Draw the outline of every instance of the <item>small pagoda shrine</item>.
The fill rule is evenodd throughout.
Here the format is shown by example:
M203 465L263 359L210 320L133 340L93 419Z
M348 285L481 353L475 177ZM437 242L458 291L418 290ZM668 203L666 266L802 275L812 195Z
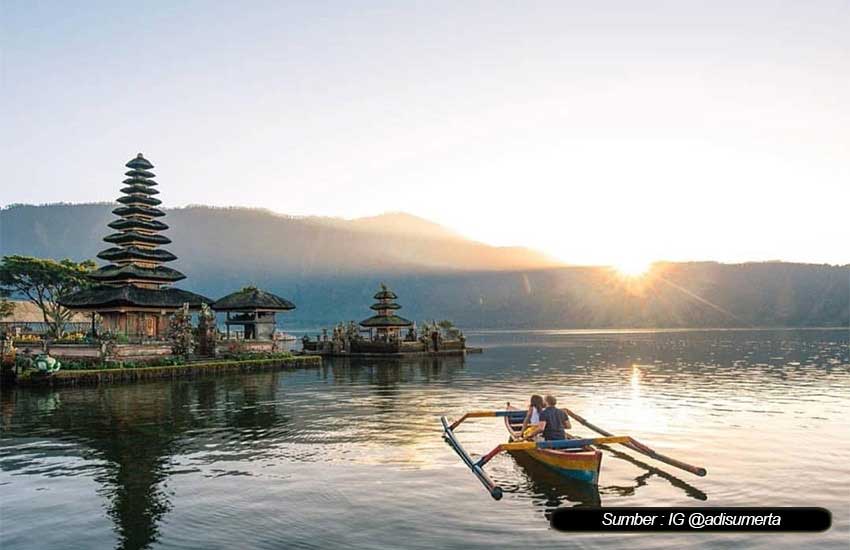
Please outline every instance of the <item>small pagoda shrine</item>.
M360 326L369 331L370 340L385 341L401 340L401 329L413 326L413 322L399 316L394 313L402 307L394 301L399 297L385 285L381 282L380 289L373 297L377 302L369 307L376 312L376 314L360 322Z
M157 208L161 201L153 196L158 194L152 171L153 165L140 153L128 162L121 196L117 201L122 205L112 211L120 218L107 225L115 231L103 239L114 246L99 253L98 258L111 262L88 275L97 285L66 297L61 304L71 310L98 313L102 319L102 329L116 334L149 339L162 339L166 337L170 316L187 302L192 310L213 302L201 295L171 287L172 283L184 279L185 275L161 264L177 259L173 253L157 247L171 243L170 239L160 234L169 227L159 219L166 214Z
M302 353L355 358L404 358L422 356L463 355L469 352L476 353L481 352L481 348L467 348L464 335L449 322L425 322L418 330L413 322L396 314L401 307L397 302L397 295L384 284L380 284L380 290L374 295L375 303L369 307L377 313L361 322L359 331L355 322L337 323L332 332L325 329L314 339L305 334L302 339Z
M226 321L227 339L231 338L231 325L242 326L244 340L273 340L276 327L276 313L295 309L295 304L281 297L252 286L249 286L220 299L212 305L212 309L217 312L226 312Z

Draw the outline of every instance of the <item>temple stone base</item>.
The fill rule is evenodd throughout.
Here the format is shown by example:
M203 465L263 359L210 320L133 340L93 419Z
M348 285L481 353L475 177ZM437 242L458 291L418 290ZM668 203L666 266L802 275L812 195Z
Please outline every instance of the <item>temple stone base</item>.
M303 353L331 356L392 357L421 356L462 355L471 350L465 346L465 340L441 340L437 346L420 341L385 341L355 340L348 343L349 349L345 348L345 342L325 341L303 341ZM472 353L480 352L480 348L471 349Z
M96 362L100 360L101 356L101 349L99 345L91 344L54 344L49 346L49 351L50 355L61 360L75 360L87 362ZM34 353L41 353L40 349L31 351Z
M124 361L141 362L164 358L172 355L171 343L165 342L148 342L133 344L114 344L113 352L107 359L113 361ZM59 359L68 361L97 362L101 360L101 349L99 345L91 344L50 344L49 349L50 355ZM29 351L34 355L42 352L40 344Z
M141 344L116 344L114 353L111 357L112 360L127 361L140 361L158 359L172 356L171 342L152 342Z
M164 341L152 341L141 343L128 343L114 344L113 350L107 361L143 362L172 357L171 343ZM285 350L281 342L270 340L221 340L216 342L215 351L215 357L226 357L230 355L272 353ZM59 360L89 363L96 363L102 361L102 351L100 345L82 343L78 344L62 343L49 344L49 354ZM16 343L17 353L34 356L44 352L42 342Z
M271 340L247 340L242 339L238 340L221 340L215 343L215 356L225 356L231 354L271 353L273 352L282 351L277 341Z
M362 340L364 341L352 341L350 345L350 353L409 353L426 352L426 347L424 343L417 341L396 341L386 342Z

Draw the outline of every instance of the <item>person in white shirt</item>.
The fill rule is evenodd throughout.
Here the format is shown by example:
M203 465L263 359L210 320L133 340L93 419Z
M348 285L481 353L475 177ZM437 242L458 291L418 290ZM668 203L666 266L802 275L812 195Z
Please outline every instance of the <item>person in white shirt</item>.
M522 427L522 433L525 434L526 430L529 426L536 427L540 422L540 414L545 407L543 399L540 395L535 394L531 396L529 405Z

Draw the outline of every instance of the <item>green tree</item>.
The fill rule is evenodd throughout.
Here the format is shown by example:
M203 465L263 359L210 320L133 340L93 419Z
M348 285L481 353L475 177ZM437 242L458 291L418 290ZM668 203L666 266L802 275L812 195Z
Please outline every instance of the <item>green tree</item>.
M3 257L0 267L0 287L4 292L23 295L41 310L50 335L56 337L61 337L64 333L64 327L73 313L59 304L62 298L86 287L90 284L86 276L96 265L90 259L80 263L67 259L59 261L25 256L12 255Z

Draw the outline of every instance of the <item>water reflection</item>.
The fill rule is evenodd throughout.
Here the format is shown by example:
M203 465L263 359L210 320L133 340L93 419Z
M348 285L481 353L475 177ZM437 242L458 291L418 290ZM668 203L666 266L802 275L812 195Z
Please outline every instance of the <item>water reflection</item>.
M842 547L849 523L845 508L850 441L840 436L850 428L850 355L846 331L819 332L572 335L510 334L474 336L488 347L482 356L409 362L331 361L316 369L128 385L32 391L3 388L1 398L0 478L4 549L85 547L104 548L254 547L259 548L337 546L398 548L406 542L423 547L489 548L495 536L506 545L556 542L542 517L556 506L685 505L708 499L713 505L821 505L834 508L836 527L822 537L823 547ZM501 407L505 401L525 402L531 393L554 393L560 402L613 433L632 435L663 452L708 467L709 477L696 478L616 448L605 451L598 490L563 478L536 463L517 462L509 456L494 458L492 475L511 496L494 504L440 438L439 415L457 416L467 410ZM506 439L502 422L465 422L460 437L468 451L485 452ZM635 539L594 538L591 543L616 548L635 543ZM788 440L818 453L788 453ZM728 546L729 540L706 535L707 546ZM89 504L93 493L102 496L103 511ZM772 538L771 547L781 547L786 539ZM591 435L574 425L576 436ZM758 445L745 443L756 433Z
M637 477L633 486L610 486L605 488L604 492L609 493L615 493L621 496L628 496L633 495L638 486L645 485L647 480L653 476L666 480L672 486L683 491L686 496L692 499L703 501L708 500L708 496L704 492L685 481L663 469L651 465L627 453L607 445L598 445L599 448L607 451L606 455L610 458L615 458L627 462L645 470L645 473Z
M507 488L511 491L519 491L529 495L543 506L545 515L548 520L550 512L559 507L567 505L576 506L601 506L600 490L595 486L570 479L560 475L525 454L519 453L515 455L511 455L518 466L521 474L521 482L514 488Z
M120 549L147 549L159 538L159 522L171 508L167 481L173 470L172 456L204 450L215 438L185 437L188 433L214 424L221 429L246 435L257 429L287 425L287 416L278 412L277 405L266 402L273 396L278 374L272 373L242 378L200 380L194 383L156 384L63 390L16 390L3 392L4 442L1 465L3 470L21 474L41 473L52 476L75 475L68 469L47 466L58 452L68 452L67 446L73 444L82 458L101 464L92 475L100 487L97 493L106 500L106 512L114 522ZM13 455L26 452L26 461L10 460ZM59 450L50 442L61 442L66 449ZM251 439L249 434L242 443Z
M4 389L2 395L3 444L0 448L0 470L17 475L75 475L69 468L46 466L57 454L56 442L62 442L62 453L72 444L83 459L102 463L92 474L99 486L97 493L107 501L106 514L113 520L118 538L117 549L148 549L159 539L159 524L172 507L168 487L169 476L201 465L235 461L250 462L281 455L279 446L294 442L330 444L346 440L324 413L313 410L329 397L327 393L295 394L296 399L287 399L287 378L310 377L309 371L299 372L275 372L167 383L158 382L96 388L42 389ZM329 361L319 370L319 376L333 385L367 388L372 397L367 415L386 415L397 410L401 384L451 380L451 372L463 367L463 358L428 359L419 360ZM335 410L336 415L360 417L358 403L351 401L347 411ZM360 425L360 429L379 439L388 432ZM252 475L248 471L211 469L221 475ZM335 408L348 404L334 395ZM180 463L176 456L193 457L187 464Z

